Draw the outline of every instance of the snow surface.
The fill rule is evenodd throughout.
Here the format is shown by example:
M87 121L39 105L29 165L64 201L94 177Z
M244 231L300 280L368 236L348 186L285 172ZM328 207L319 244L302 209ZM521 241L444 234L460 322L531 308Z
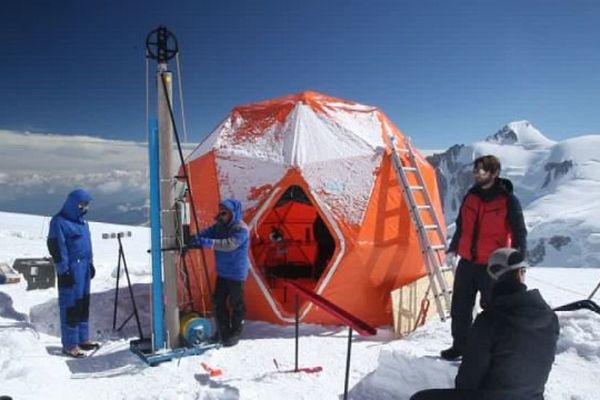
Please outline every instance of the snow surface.
M148 228L91 223L97 276L92 282L91 321L94 338L104 342L103 346L92 358L73 360L60 355L56 289L26 291L26 282L0 286L0 395L10 395L17 399L206 399L339 399L343 391L347 340L347 329L302 324L300 328L300 367L323 366L323 372L313 374L280 372L272 360L277 359L280 370L292 370L294 362L294 326L279 326L248 320L242 341L235 347L209 351L199 356L187 357L150 368L128 350L128 339L136 336L135 324L131 320L120 335L111 332L117 250L115 240L101 240L101 234L107 232L132 231L132 237L124 239L124 247L145 332L149 323L149 258L146 252L149 245ZM433 320L402 340L395 339L387 327L380 328L377 337L365 338L355 335L353 340L349 398L370 400L406 399L417 390L433 387L451 387L457 368L456 363L441 362L435 355L450 344L450 324ZM546 400L597 400L600 389L597 374L600 363L600 316L586 310L559 314L561 330L556 361L546 388ZM45 241L49 218L0 212L0 262L12 263L18 257L46 256ZM600 269L532 268L527 275L528 285L539 288L551 305L556 306L587 297L600 279ZM124 288L120 286L119 321L126 317L131 310ZM223 375L211 378L201 366L201 362L223 370Z

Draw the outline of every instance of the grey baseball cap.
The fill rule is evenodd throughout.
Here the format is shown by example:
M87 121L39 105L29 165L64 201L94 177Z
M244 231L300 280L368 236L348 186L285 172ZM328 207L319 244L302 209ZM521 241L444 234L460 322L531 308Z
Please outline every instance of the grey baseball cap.
M499 248L492 253L488 261L487 270L492 279L496 280L500 279L501 276L510 271L515 270L529 266L525 260L523 255L517 250L512 248Z

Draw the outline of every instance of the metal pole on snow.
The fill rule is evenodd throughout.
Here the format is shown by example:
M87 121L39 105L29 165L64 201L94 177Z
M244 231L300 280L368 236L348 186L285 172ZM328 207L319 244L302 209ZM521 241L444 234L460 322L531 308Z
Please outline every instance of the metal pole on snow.
M163 291L162 282L162 258L161 249L160 188L159 161L158 126L157 119L152 119L149 124L149 149L150 171L150 214L151 236L151 254L152 276L152 349L155 351L165 348L164 325Z
M175 167L173 161L173 142L174 122L171 117L172 100L172 75L168 68L167 62L178 54L178 45L175 36L167 30L165 26L160 26L149 34L146 43L147 52L149 57L157 60L158 64L156 77L157 91L158 124L159 168L159 194L161 207L159 213L161 232L161 242L158 248L173 249L177 247L177 223L175 203ZM168 348L175 348L179 346L179 314L177 286L176 259L177 255L175 251L166 251L162 257L162 262L164 277L164 292L162 297L166 326L167 344Z
M295 293L295 367L294 371L298 373L298 369L299 343L299 295Z

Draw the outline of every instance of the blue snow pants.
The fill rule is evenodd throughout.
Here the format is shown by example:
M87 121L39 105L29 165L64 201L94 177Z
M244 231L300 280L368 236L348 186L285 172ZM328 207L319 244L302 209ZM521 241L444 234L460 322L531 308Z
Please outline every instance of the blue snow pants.
M59 276L58 298L60 311L61 333L61 340L64 349L70 349L82 342L87 342L89 339L89 314L90 292L90 260L78 259L72 263L71 272L74 281L71 286L61 286L61 280Z

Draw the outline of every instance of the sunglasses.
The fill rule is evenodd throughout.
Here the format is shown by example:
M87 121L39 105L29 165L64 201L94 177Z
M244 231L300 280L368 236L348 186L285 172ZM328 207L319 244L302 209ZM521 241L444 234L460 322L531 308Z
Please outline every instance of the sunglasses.
M89 202L82 202L78 204L78 208L82 210L87 210L89 207Z
M489 173L489 171L483 168L475 168L472 170L473 174L477 174L482 175Z

